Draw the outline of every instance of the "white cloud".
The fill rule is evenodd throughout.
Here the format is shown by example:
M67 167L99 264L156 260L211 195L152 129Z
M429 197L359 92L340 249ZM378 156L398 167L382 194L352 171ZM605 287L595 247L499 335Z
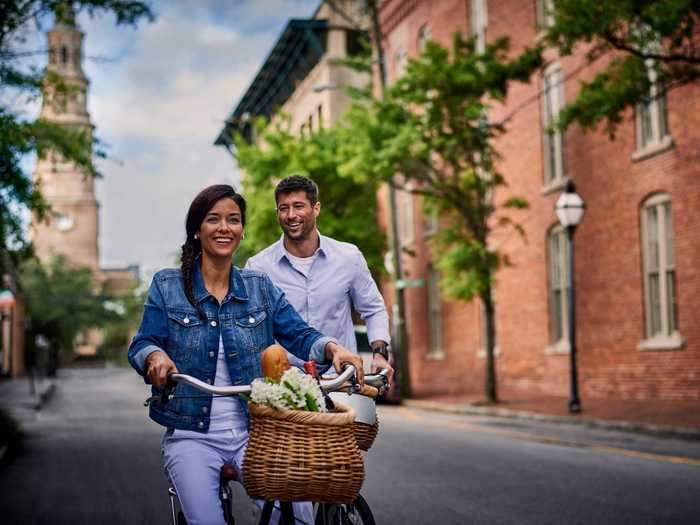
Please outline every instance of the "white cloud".
M101 217L100 232L101 259L104 267L137 262L147 274L160 267L173 265L184 236L184 218L190 202L199 190L212 183L238 183L238 171L227 150L212 145L226 118L249 84L289 18L311 16L318 1L280 0L245 1L208 0L196 2L162 2L155 7L159 17L154 24L141 24L138 29L115 28L113 18L80 20L86 35L86 55L111 59L86 62L85 69L91 81L89 108L99 137L108 143L111 160L100 162L104 178L96 184Z

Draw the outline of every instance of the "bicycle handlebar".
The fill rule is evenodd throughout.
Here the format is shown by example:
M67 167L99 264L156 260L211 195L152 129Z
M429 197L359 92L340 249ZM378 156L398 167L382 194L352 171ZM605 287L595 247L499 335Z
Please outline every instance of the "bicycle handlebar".
M243 394L247 394L251 392L251 385L214 386L192 376L185 374L175 373L168 376L169 381L180 384L185 384L193 387L202 392L213 395L228 396ZM354 384L355 368L353 365L347 365L341 374L334 378L330 379L320 379L320 386L323 392L326 393L338 390L348 381L352 379L353 385L352 390L358 391L360 387ZM378 374L365 374L365 384L378 388L380 391L388 385L387 374L387 370L381 370ZM170 398L171 394L167 386L163 396L154 396L146 401L146 404L155 399Z

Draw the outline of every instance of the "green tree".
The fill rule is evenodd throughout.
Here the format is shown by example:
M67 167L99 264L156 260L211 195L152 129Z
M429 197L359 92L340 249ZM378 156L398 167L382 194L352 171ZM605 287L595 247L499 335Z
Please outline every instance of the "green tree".
M318 229L324 234L357 245L365 256L372 272L377 275L383 271L381 254L384 244L384 237L378 226L375 203L378 184L374 179L367 180L350 170L346 170L341 177L337 168L348 161L347 155L352 153L346 146L343 133L334 128L321 129L309 135L298 137L286 130L284 122L268 126L260 120L257 125L260 142L249 144L239 137L236 138L236 157L239 165L245 173L244 184L244 194L249 205L246 226L247 236L237 256L240 265L249 257L278 239L281 234L275 210L274 187L280 179L293 174L301 174L314 180L318 184L322 206Z
M456 34L451 51L430 41L419 58L409 60L405 74L388 89L383 100L371 100L354 105L341 125L343 141L347 145L346 162L340 169L341 174L363 174L368 180L388 182L422 197L428 212L435 210L440 215L442 228L433 238L433 255L442 274L441 285L449 297L467 301L479 296L484 306L487 327L486 398L493 403L497 401L496 376L494 356L495 326L493 287L497 269L508 262L506 255L498 252L489 241L496 228L513 228L522 233L522 229L512 217L514 211L528 206L523 199L506 196L500 189L507 184L498 170L494 140L506 130L502 126L489 123L486 116L490 106L505 100L511 81L528 82L532 73L543 65L540 48L526 49L520 56L509 58L509 40L503 39L486 46L484 53L476 52L475 41Z
M610 0L603 2L595 0L556 0L547 14L551 22L545 29L544 42L558 50L564 57L585 48L587 63L592 63L605 56L611 55L610 62L589 81L583 81L575 100L566 106L560 115L560 127L565 128L575 121L584 129L591 129L601 122L605 122L605 129L612 135L629 107L649 101L653 77L658 85L655 96L663 96L669 90L696 80L700 75L700 50L698 43L700 36L697 25L700 20L700 2L696 0Z
M22 105L21 101L35 99L41 95L42 89L48 82L58 92L70 89L54 75L45 75L42 71L26 66L25 61L30 55L45 54L46 50L24 50L29 32L38 30L52 12L69 21L82 10L92 16L100 12L112 12L118 25L126 24L135 25L141 18L152 19L153 14L148 6L142 2L129 0L3 0L0 10L0 111L0 251L27 245L21 216L28 210L36 214L37 218L44 218L49 208L41 193L22 168L22 159L33 153L40 156L51 150L72 161L90 176L99 174L93 163L92 145L98 141L87 134L41 120L32 121L23 118L16 108Z
M20 269L20 282L27 304L27 313L31 320L28 336L30 351L37 336L41 335L46 338L55 352L72 350L78 334L87 329L101 327L115 319L115 312L104 305L108 298L95 290L92 275L89 269L72 267L61 257L56 257L48 264L44 265L34 259L25 262Z
M103 340L98 352L105 358L120 365L127 366L126 349L142 318L144 304L146 300L147 290L141 285L136 285L129 290L110 297L104 302L104 306L111 314L103 326L102 331Z

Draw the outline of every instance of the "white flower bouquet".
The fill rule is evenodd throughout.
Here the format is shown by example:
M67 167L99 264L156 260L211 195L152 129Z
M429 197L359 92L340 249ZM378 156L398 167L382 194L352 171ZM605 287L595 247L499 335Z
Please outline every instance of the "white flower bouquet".
M279 382L269 378L255 379L252 383L250 399L253 403L269 406L278 410L301 410L315 412L326 412L325 401L319 385L313 377L302 372L298 368L292 367L283 373Z

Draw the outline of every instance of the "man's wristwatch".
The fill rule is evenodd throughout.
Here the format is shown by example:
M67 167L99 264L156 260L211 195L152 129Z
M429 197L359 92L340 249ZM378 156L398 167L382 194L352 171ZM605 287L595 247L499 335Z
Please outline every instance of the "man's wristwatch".
M389 348L387 344L386 343L382 343L382 344L372 349L374 355L375 354L379 354L384 357L388 362L389 358Z

